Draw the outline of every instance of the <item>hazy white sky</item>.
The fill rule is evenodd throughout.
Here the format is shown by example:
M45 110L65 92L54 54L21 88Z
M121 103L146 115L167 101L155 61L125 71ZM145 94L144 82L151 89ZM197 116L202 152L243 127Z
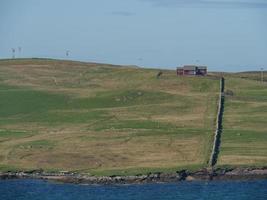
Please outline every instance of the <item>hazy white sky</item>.
M151 67L173 68L179 65L197 63L209 66L211 70L235 71L250 70L255 70L261 67L267 68L267 0L0 0L0 58L8 58L12 56L11 48L16 48L16 57L39 57L66 58L65 51L70 50L69 59L120 64L130 64ZM22 52L18 52L18 46L22 47Z

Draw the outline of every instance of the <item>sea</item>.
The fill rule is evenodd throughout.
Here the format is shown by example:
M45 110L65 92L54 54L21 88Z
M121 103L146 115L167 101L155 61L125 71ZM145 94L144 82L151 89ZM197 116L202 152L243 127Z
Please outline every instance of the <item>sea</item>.
M168 183L145 184L131 185L86 185L64 184L40 180L21 179L19 180L4 180L0 181L0 200L255 200L267 200L267 180L233 181L204 181L190 182Z

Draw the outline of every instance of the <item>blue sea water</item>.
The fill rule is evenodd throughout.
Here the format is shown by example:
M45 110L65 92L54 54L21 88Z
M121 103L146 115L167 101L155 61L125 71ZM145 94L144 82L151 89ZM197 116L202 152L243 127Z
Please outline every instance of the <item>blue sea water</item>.
M206 182L202 181L198 182L184 182L168 184L156 184L134 185L118 185L96 186L84 185L62 184L37 180L5 180L0 182L0 200L208 200L227 200L267 200L267 180L247 181L220 181Z

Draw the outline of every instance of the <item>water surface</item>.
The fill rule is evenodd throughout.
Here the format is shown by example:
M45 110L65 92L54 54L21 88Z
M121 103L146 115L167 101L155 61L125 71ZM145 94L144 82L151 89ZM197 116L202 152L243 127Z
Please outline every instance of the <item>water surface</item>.
M147 200L151 199L156 200L168 200L172 199L187 200L205 199L214 200L224 199L231 200L242 200L244 199L251 200L255 199L260 200L267 200L267 180L247 181L225 181L203 182L205 181L197 182L186 182L167 184L157 184L135 185L92 186L86 185L62 184L55 183L37 180L7 180L5 181L0 181L0 199L3 200L40 200L85 200Z

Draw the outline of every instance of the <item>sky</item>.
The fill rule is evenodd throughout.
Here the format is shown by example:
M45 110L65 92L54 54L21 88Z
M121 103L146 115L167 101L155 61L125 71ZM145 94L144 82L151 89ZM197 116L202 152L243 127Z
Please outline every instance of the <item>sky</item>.
M0 58L12 58L12 48L14 48L16 58L29 57L44 57L116 64L135 65L147 67L155 67L171 69L187 64L207 65L211 71L241 71L267 69L267 0L0 0ZM66 56L66 51L69 51L69 57Z

